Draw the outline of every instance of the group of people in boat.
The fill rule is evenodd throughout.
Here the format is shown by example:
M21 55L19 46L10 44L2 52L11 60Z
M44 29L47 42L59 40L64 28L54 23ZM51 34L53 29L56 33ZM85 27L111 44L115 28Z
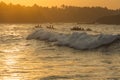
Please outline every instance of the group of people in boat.
M35 28L42 28L42 26L38 24L38 25L35 26Z
M52 26L54 25L49 25L47 26L46 27L46 28L51 29L56 29ZM42 28L42 26L38 24L38 25L35 26L35 28Z
M51 29L56 29L52 26L54 25L48 25L50 26L46 26L46 28Z
M76 26L72 28L71 29L71 30L80 31L93 31L89 28L86 29Z
M89 28L84 29L86 28L80 28L82 27L74 26L76 27L72 27L71 30L80 31L93 31ZM49 25L47 25L46 28L49 29L55 29L53 25L51 24ZM35 28L42 28L42 26L38 24L38 25L35 26Z

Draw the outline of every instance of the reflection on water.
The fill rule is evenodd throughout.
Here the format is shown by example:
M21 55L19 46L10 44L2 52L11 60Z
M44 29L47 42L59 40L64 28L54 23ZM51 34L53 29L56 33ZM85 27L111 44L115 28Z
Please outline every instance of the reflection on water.
M3 50L3 52L8 53L12 53L17 51L21 51L19 49L15 47L15 48Z
M11 65L15 65L16 61L15 59L14 61L14 57L13 59L11 55L9 58L8 56L4 63L9 66Z
M25 40L25 38L33 28L32 29L33 25L32 24L26 25L22 25L18 24L20 25L2 25L3 28L0 27L0 72L0 80L120 80L120 58L119 49L116 50L118 51L111 50L107 51L107 52L99 50L84 51L76 50L70 48L62 47L58 47L51 44L53 43L47 43L43 41L39 41L33 40L29 41Z

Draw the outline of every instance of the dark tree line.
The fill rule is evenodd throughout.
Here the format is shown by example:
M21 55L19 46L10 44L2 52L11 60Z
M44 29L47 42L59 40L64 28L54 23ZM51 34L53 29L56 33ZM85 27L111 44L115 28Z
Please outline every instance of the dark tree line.
M104 16L111 15L115 15L120 13L120 10L111 10L106 8L98 7L81 7L69 6L63 5L59 8L56 6L50 7L52 8L47 7L43 7L39 6L36 4L34 4L34 5L30 7L31 6L24 6L17 4L18 5L14 5L11 3L7 5L6 3L2 2L0 2L0 23L32 23L49 22L79 22L84 23L82 22L89 23L93 22L97 19Z

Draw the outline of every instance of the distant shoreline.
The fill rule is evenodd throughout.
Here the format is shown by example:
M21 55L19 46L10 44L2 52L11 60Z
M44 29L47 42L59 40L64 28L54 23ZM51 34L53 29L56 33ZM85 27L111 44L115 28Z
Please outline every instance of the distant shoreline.
M85 23L81 22L77 23L79 22L30 22L24 23L26 22L20 22L16 23L14 22L10 23L6 22L2 23L0 21L0 24L54 24L59 23L57 24L62 23L60 24L65 23L73 23L77 25L84 24L89 24L93 25L91 24L96 25L120 25L120 24L114 24L116 23L112 24L108 23L109 24L105 23L95 23L97 22L92 23L84 22Z

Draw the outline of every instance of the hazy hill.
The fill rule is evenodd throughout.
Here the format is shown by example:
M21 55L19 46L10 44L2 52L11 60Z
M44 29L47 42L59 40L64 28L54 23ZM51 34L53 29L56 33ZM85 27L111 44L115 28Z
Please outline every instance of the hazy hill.
M32 23L49 22L74 22L87 23L91 23L95 21L97 19L101 17L111 15L115 15L120 13L120 10L111 10L106 8L98 7L83 7L67 6L63 5L59 8L56 6L50 8L48 7L42 7L35 4L32 6L22 6L18 4L19 5L14 5L10 3L10 4L7 5L6 3L2 2L0 2L0 23Z
M101 18L100 17L97 21L96 19L96 23L105 24L119 24L120 26L120 13L119 15L115 15L105 16Z

